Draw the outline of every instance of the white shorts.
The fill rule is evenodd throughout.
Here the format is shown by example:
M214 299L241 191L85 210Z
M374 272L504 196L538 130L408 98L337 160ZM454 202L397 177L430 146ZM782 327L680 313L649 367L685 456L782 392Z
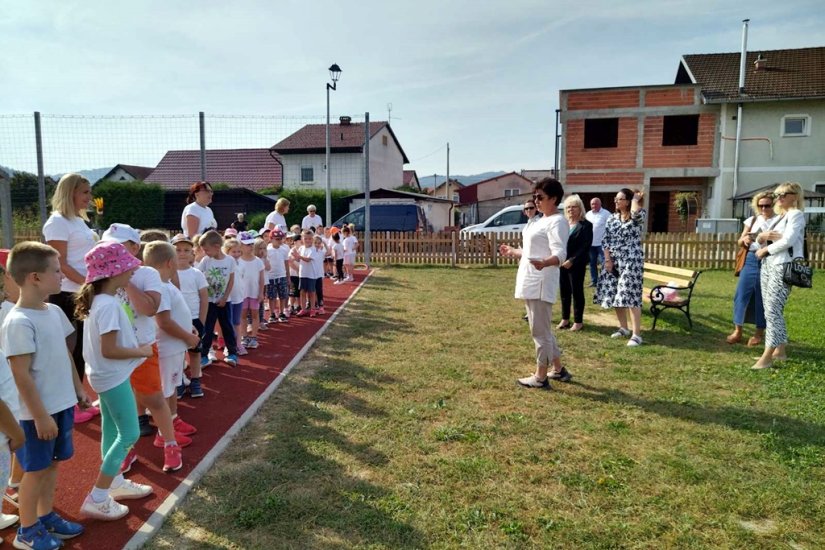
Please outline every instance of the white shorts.
M163 396L166 398L170 397L175 393L177 386L181 385L186 358L186 350L180 352L159 358L160 374Z
M343 263L346 265L354 265L355 261L356 254L354 253L345 253L343 257Z

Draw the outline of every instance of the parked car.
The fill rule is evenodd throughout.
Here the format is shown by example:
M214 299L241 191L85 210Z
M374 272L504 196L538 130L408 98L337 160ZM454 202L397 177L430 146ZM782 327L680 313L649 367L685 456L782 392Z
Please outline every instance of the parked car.
M370 231L394 231L409 232L431 230L431 227L421 207L415 204L370 204ZM345 224L355 224L355 231L365 231L365 207L361 206L335 221L333 225L340 228Z
M469 226L462 229L460 233L467 234L485 234L492 233L521 232L527 224L527 218L523 211L523 205L513 205L504 208L490 217L482 223Z

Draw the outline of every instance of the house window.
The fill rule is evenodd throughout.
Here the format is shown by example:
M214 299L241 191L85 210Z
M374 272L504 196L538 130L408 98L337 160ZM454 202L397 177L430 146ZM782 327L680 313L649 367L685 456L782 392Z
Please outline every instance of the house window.
M382 138L382 145L384 146L388 146L388 137L387 135L383 135Z
M807 115L786 115L782 117L781 134L784 137L802 137L810 135L811 117Z
M508 189L504 189L504 196L505 198L514 197L518 196L520 194L520 190L517 188L512 188Z
M618 118L602 118L598 119L586 119L584 129L584 147L588 149L591 148L613 148L617 147L618 137Z
M301 166L301 183L314 183L314 170L312 166Z
M663 116L662 146L675 146L696 145L698 136L699 115L676 115L672 116Z
M453 202L458 203L460 202L458 193L453 193L452 200Z

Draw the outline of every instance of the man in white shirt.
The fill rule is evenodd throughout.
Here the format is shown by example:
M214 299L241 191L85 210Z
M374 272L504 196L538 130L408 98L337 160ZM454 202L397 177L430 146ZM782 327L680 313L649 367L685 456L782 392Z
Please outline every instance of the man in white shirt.
M316 214L316 206L311 204L307 208L308 215L303 218L301 225L302 229L315 229L323 226L323 221L322 217Z
M589 286L595 287L597 282L599 266L604 264L604 255L602 247L602 241L605 233L606 223L611 213L602 207L601 200L597 197L590 200L590 206L591 210L586 213L585 217L593 225L593 238L590 250L590 270L591 282Z

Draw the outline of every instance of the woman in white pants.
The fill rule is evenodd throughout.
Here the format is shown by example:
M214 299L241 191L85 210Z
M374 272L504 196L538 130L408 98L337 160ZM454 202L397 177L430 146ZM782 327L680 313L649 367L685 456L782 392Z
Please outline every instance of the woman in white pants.
M501 255L520 258L515 290L515 299L525 299L528 315L528 320L536 351L536 369L533 375L517 380L520 385L530 388L549 388L549 378L568 382L572 377L561 364L561 353L552 330L552 307L557 298L559 283L559 266L566 260L566 247L569 234L569 224L558 209L564 194L561 183L554 179L546 178L535 183L533 199L543 217L527 227L523 234L523 249L515 249L507 245L501 245L500 250ZM554 371L547 374L551 363Z
M772 367L775 360L786 360L787 331L783 311L791 289L783 280L783 276L785 264L804 255L804 244L805 222L803 210L803 190L798 183L786 182L778 186L774 193L776 201L775 210L780 217L769 229L762 232L757 236L757 243L764 246L755 253L762 262L761 271L761 288L766 324L764 353L751 368L757 370Z

